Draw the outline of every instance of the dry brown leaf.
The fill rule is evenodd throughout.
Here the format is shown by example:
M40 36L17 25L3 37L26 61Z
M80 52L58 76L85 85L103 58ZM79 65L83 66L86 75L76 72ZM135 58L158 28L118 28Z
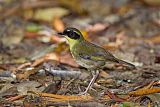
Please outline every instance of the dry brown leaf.
M100 76L104 77L105 78L111 77L110 76L107 72L103 71L101 71L99 75Z
M25 70L21 73L17 73L16 76L17 79L19 80L23 79L27 79L30 75L34 74L38 71L34 69L30 70Z
M17 67L17 70L19 70L27 66L30 66L31 64L31 62L27 62L27 63L22 64Z
M68 0L59 0L60 4L67 8L68 8L74 12L80 14L81 15L85 14L85 12L82 7L81 8L80 1L78 0L70 0L68 3Z
M142 1L149 5L154 6L160 6L160 0L140 0Z
M69 65L74 67L78 67L78 63L77 65L76 63L69 53L67 53L63 55L59 55L55 53L51 53L49 54L48 54L41 58L35 60L32 65L34 67L38 65L39 65L45 61L50 60L54 60L61 63Z
M87 28L87 31L90 32L96 32L103 31L107 26L107 25L100 23L96 23L96 24Z
M62 20L60 18L56 17L54 17L52 21L52 27L58 32L63 32L64 28L64 24Z
M66 38L62 38L55 35L51 36L50 37L50 42L56 43L60 43L66 40L64 39Z
M47 8L39 9L35 10L35 13L33 17L35 20L42 21L51 22L54 16L55 17L62 17L68 14L70 12L66 9L61 7L56 7L52 8Z
M12 102L22 98L26 96L23 95L19 95L17 96L11 97L6 100Z
M112 99L118 102L122 102L126 100L124 99L123 99L115 95L107 90L103 93L106 95L107 95Z
M111 50L113 51L119 48L120 47L116 47L118 46L116 45L112 42L113 43L106 44L102 46L104 49Z
M42 97L49 97L53 99L49 101L74 101L79 100L84 101L88 101L94 99L90 96L73 96L59 95L54 94L42 93L37 93Z
M157 35L153 37L145 39L145 41L155 43L160 43L160 34L158 35Z
M102 46L103 48L111 50L115 50L121 46L123 44L125 36L125 32L121 32L117 34L116 37L116 41L115 42L111 42Z
M25 32L24 37L29 38L36 38L42 36L42 35L35 32Z
M69 53L64 54L66 55L60 56L60 62L74 67L78 67L79 66L72 57Z
M58 54L52 53L48 54L47 54L43 57L36 59L31 66L34 67L39 65L45 61L50 60L60 61L59 60L59 56L56 55Z
M131 6L132 5L123 5L125 6L121 6L118 10L118 13L121 15L123 15L127 13L129 10L130 12Z
M129 92L128 95L133 96L140 96L150 94L156 93L160 93L160 88L151 88L149 89L141 89L134 91Z

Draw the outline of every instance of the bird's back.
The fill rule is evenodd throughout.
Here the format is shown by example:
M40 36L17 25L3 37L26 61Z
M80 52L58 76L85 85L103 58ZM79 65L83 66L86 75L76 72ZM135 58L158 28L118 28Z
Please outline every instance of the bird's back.
M105 63L108 59L108 61L112 61L114 58L114 56L110 53L106 51L104 51L106 50L102 48L87 41L81 41L81 42L77 44L73 47L72 47L71 51L72 55L78 64L86 68L91 69L96 69L100 68L100 67L105 65Z

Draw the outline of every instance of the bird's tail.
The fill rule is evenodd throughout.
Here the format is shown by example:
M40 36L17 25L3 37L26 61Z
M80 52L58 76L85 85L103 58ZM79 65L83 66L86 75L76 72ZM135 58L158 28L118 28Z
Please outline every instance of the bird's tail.
M116 60L119 62L117 63L124 64L122 65L127 66L127 68L131 69L135 69L136 68L135 65L132 64L128 62L124 61L120 59Z

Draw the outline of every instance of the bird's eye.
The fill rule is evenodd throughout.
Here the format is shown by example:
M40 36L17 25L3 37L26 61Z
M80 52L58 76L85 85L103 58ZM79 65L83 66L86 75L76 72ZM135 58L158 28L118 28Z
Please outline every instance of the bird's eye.
M68 38L69 37L72 39L79 39L80 37L80 35L73 31L69 32Z

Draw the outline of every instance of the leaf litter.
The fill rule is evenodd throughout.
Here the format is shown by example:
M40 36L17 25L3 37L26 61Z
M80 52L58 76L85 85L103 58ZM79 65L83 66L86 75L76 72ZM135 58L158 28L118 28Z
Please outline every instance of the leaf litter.
M38 106L61 106L90 107L151 107L160 106L160 72L160 65L159 56L160 50L159 43L160 45L159 14L159 4L158 0L154 0L132 1L128 0L110 1L98 0L88 1L72 0L69 2L64 0L54 1L47 0L27 1L22 1L18 2L18 0L10 1L2 0L0 4L0 12L2 16L0 19L0 38L0 106L23 106L27 107ZM84 68L76 64L69 51L69 48L64 38L58 36L57 33L63 31L67 26L72 26L81 30L87 40L101 46L112 53L119 58L131 62L137 66L137 69L133 70L126 70L122 67L117 65L109 65L101 70L101 72L98 78L88 93L88 95L81 96L76 95L85 90L91 78L91 74Z

